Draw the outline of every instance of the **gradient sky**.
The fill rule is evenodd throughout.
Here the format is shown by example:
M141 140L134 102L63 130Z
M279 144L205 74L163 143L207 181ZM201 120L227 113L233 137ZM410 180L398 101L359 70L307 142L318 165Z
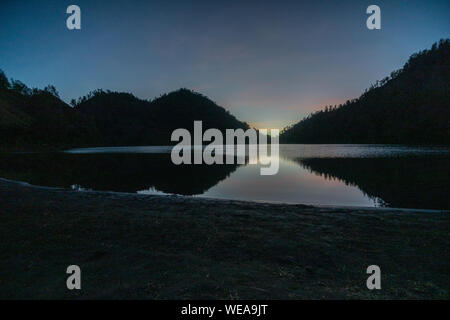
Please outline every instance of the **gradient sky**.
M408 1L404 0L338 1L188 1L96 1L90 0L18 1L2 0L0 4L0 67L8 76L22 81L31 87L43 87L48 84L54 84L64 100L69 101L97 88L129 92L146 99L183 87L199 91L226 108L239 118L259 128L281 128L298 120L327 104L337 104L358 96L371 84L401 67L412 53L428 48L441 38L450 38L450 1ZM66 7L72 4L80 5L82 15L82 29L71 31L66 28ZM366 25L366 7L376 3L381 9L382 30L367 30Z

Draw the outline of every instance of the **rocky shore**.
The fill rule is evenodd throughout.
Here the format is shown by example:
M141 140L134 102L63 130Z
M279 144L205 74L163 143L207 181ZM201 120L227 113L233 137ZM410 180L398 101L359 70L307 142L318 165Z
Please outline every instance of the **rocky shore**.
M403 299L408 298L449 299L450 271L448 249L450 245L449 212L384 209L334 208L205 199L186 197L171 197L99 192L84 192L36 187L0 179L0 299L110 299L320 299L324 298L339 299ZM66 268L70 265L79 265L82 271L82 289L69 291L66 287ZM381 290L368 290L366 285L368 265L378 265L381 269Z

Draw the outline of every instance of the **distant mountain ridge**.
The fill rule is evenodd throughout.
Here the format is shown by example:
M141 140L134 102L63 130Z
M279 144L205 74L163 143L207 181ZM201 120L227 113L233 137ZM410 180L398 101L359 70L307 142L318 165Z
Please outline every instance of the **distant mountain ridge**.
M280 142L285 143L357 143L408 144L450 144L450 43L449 38L433 44L432 48L412 55L402 69L392 72L390 76L379 81L358 98L337 106L328 106L323 110L313 113L299 122L284 129L280 136Z
M248 124L238 120L227 111L203 95L187 89L181 89L164 95L151 101L141 100L130 94L124 93L96 91L90 98L75 105L74 110L92 119L96 123L97 127L105 136L108 145L115 145L170 144L171 133L178 128L185 128L193 133L193 125L195 120L202 120L204 130L211 128L216 128L222 131L226 129L249 128Z
M161 96L151 101L139 99L131 94L99 90L94 91L76 101L72 100L72 107L60 99L54 87L48 86L44 90L30 89L19 81L9 81L2 71L0 77L0 135L0 148L21 150L40 148L50 148L54 149L72 147L142 145L161 145L174 144L170 141L171 133L178 128L185 128L193 132L193 124L195 120L202 120L204 129L215 128L220 130L241 128L245 130L249 128L248 124L237 119L226 110L203 95L187 89L181 89Z
M60 99L55 88L51 86L42 89L30 89L20 81L7 79L4 73L0 71L0 148L5 150L54 149L77 147L141 145L163 145L174 144L170 140L171 133L178 128L185 128L192 132L194 120L203 120L203 129L216 128L222 131L226 129L249 128L248 124L237 119L226 110L205 96L187 89L180 89L150 101L140 99L129 93L96 90L72 103L72 107ZM431 49L412 55L404 67L374 85L358 98L339 106L329 106L324 110L315 112L296 124L282 130L280 137L280 143L353 143L450 144L450 40L446 39L434 44Z

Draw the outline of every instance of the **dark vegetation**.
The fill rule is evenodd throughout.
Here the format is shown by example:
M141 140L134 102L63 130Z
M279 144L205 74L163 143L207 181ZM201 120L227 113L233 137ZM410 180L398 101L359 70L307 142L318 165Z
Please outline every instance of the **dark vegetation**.
M224 132L227 129L248 128L247 124L238 120L226 110L201 94L185 89L181 89L171 93L163 95L151 101L141 100L128 93L108 92L98 90L87 96L80 99L75 105L75 111L93 120L104 139L102 145L164 145L171 144L170 139L172 132L178 128L185 128L193 134L193 125L195 120L203 120L203 129L216 128Z
M54 87L49 86L42 90L36 89L30 89L21 82L16 80L8 81L4 74L0 71L0 148L17 149L27 149L31 147L47 147L51 146L56 148L72 144L75 145L85 145L89 140L94 141L99 134L94 125L89 119L78 114L60 99Z
M357 99L352 100L338 106L328 106L323 110L313 113L296 124L284 129L280 137L280 141L286 143L387 143L418 144L450 144L450 113L449 109L450 93L450 40L446 39L434 44L430 50L426 50L412 55L402 69L392 72L391 75L374 84Z
M175 143L170 141L171 133L178 128L185 128L192 132L194 120L203 120L203 129L216 128L222 131L226 129L249 128L248 124L238 120L226 110L201 94L185 89L165 94L151 101L137 99L133 94L98 90L94 91L76 101L72 100L72 107L61 100L54 86L49 86L42 90L29 88L20 81L7 79L3 72L0 72L0 148L21 150L46 148L53 149L65 147L144 145L169 145Z
M171 145L170 136L174 129L185 128L192 132L194 120L203 120L203 130L210 128L226 129L249 128L248 124L240 121L223 108L201 94L185 89L169 93L152 100L142 100L128 93L95 90L87 95L71 102L72 107L60 99L54 86L48 86L43 89L31 89L18 80L8 80L0 70L0 148L9 150L52 149L67 147L144 145ZM310 115L295 125L285 128L280 137L281 143L391 143L414 144L450 144L450 115L448 105L450 98L450 42L447 38L433 45L431 49L412 55L402 69L393 72L387 77L373 85L360 97L338 106L328 106L323 110Z

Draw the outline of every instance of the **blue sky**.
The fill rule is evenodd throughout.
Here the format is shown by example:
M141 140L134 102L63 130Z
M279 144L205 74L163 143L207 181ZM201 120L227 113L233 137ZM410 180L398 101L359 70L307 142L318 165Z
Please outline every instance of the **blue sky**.
M371 84L401 67L412 53L428 48L441 38L449 38L450 24L450 1L345 1L80 1L5 1L0 3L0 67L8 76L22 81L31 87L43 87L48 84L55 85L62 98L67 101L98 88L129 92L146 99L183 87L199 91L226 108L239 118L261 128L279 128L292 123L327 104L336 104L358 96ZM74 3L82 9L81 30L67 30L66 25L66 7ZM367 30L366 25L366 7L376 3L381 9L381 30Z

